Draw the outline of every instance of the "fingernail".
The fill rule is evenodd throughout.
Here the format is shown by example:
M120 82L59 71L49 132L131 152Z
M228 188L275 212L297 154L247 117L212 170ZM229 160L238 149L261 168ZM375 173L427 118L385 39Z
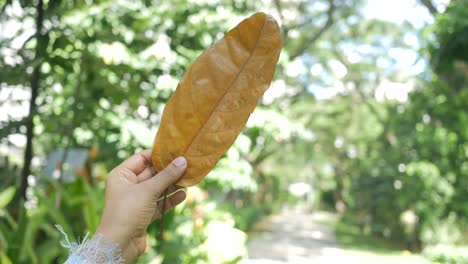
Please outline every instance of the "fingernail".
M181 167L185 165L186 163L186 159L183 157L179 157L177 158L173 161L174 165L178 166L176 167Z

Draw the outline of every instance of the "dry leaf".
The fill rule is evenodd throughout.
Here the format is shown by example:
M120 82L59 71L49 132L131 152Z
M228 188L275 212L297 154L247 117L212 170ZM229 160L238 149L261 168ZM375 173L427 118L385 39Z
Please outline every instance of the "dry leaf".
M245 125L249 116L255 108L258 100L268 87L272 79L281 48L281 36L279 27L273 18L263 13L256 13L239 24L197 58L179 83L174 93L165 107L159 129L156 136L152 156L152 162L157 171L161 171L174 159L179 156L184 156L188 162L188 168L178 185L186 187L195 185L203 179L213 168L217 162L233 143Z

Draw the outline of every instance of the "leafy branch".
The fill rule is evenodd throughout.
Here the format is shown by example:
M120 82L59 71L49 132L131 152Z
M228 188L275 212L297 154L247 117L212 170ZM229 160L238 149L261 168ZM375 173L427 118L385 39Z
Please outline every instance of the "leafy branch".
M292 60L302 54L320 38L334 23L333 14L336 8L334 0L328 0L329 7L327 11L327 20L323 26L314 34L310 35L297 50L293 52L290 58ZM283 39L286 39L288 32L292 29L298 29L310 24L309 22L293 25L288 26L284 24L283 6L282 5L281 0L274 0L274 4L277 11L280 19L282 23L281 28L282 26L282 35ZM301 2L297 10L302 10L304 2Z
M433 4L431 0L420 0L422 4L426 7L431 14L434 15L439 13L437 9L434 4Z
M314 34L310 35L296 51L292 52L290 59L292 60L302 54L310 47L329 29L330 29L334 22L333 15L334 12L336 7L334 0L329 0L328 3L329 3L329 7L327 11L327 20L323 26Z

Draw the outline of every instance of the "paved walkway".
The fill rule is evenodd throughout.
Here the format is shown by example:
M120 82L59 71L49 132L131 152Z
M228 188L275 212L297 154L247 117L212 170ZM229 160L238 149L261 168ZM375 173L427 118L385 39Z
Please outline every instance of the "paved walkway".
M256 226L260 234L248 243L249 257L250 258L239 263L244 264L313 264L354 263L358 264L369 263L399 263L424 264L428 263L416 256L388 255L376 255L366 252L347 251L339 248L333 230L329 227L321 223L328 222L336 220L336 216L332 214L323 212L318 212L311 214L296 212L284 212L282 214L270 217L261 222Z

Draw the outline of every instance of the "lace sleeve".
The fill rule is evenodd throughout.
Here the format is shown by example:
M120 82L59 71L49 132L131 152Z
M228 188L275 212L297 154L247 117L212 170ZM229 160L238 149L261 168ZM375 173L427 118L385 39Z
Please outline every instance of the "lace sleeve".
M122 259L120 249L118 245L112 244L104 243L103 236L102 234L96 234L89 240L89 232L80 243L74 242L70 242L67 235L61 226L55 225L58 230L63 234L65 238L65 242L61 242L61 245L69 250L70 255L64 264L119 264L124 263L124 260Z

